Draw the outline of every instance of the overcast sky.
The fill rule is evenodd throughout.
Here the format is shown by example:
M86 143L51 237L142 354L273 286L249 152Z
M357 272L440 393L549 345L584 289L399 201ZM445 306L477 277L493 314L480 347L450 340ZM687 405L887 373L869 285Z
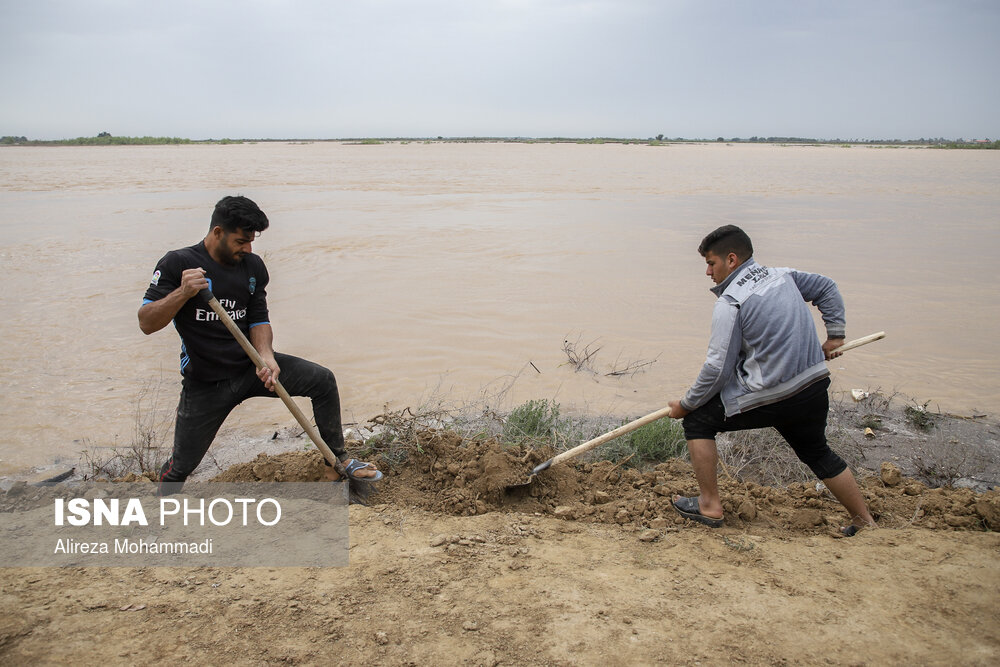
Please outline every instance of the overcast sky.
M463 136L672 137L696 138L774 136L826 138L1000 138L1000 1L996 0L437 0L242 0L0 0L0 134L50 139L111 134L217 138L302 138Z

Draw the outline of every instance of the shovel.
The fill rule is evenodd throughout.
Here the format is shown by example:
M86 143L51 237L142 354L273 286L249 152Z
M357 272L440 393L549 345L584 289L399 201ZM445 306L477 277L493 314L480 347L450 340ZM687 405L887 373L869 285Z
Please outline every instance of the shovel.
M668 416L670 408L666 407L630 422L562 453L540 464L533 469L526 482L507 486L507 490L518 489L529 486L538 474L555 464L571 459L599 446L622 435L626 434L643 426ZM883 331L850 341L839 347L836 351L842 352L885 338L885 332Z
M274 379L274 388L276 393L315 445L341 478L349 480L351 494L363 500L371 491L370 483L350 478L343 465L325 442L316 428L293 400L279 380ZM205 288L200 293L247 354L258 370L264 367L263 359L218 300L214 296L209 288Z

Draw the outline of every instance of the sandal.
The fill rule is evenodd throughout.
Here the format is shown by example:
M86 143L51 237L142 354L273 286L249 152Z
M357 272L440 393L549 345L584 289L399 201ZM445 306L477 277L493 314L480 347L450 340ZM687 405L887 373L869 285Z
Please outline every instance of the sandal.
M722 526L723 522L723 518L716 518L703 515L700 511L699 501L698 497L680 497L676 500L673 500L671 504L678 513L685 518L696 521L708 526L715 528Z
M852 537L861 531L867 528L870 529L876 527L877 524L873 524L865 526L860 526L853 524L845 526L841 526L838 531L841 537Z
M345 471L350 479L354 481L369 482L377 481L383 479L383 472L376 470L376 475L368 477L359 476L354 473L362 470L371 469L375 469L375 466L371 463L359 461L355 459L346 459L342 461Z

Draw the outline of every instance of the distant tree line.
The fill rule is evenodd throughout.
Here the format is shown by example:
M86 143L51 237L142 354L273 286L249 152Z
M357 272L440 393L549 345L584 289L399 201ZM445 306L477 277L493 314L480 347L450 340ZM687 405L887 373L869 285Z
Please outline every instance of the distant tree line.
M185 144L196 143L189 139L170 137L153 137L149 136L139 137L114 136L106 132L102 132L94 137L80 137L72 139L52 140L30 140L23 136L6 136L0 137L0 145L53 146L84 146L107 145L148 145L171 144Z
M948 141L934 144L934 147L952 149L1000 149L1000 140L992 141L985 140L981 141L966 142L962 140L956 141Z
M795 137L779 137L775 136L765 137L754 136L749 138L742 138L736 137L729 139L718 137L715 142L742 143L786 143L809 144L842 144L879 145L925 145L943 148L965 148L996 149L1000 148L1000 141L991 141L987 139L977 140L934 138L925 138L901 140L897 139L819 139ZM678 137L677 141L688 141ZM658 139L663 136L659 134Z

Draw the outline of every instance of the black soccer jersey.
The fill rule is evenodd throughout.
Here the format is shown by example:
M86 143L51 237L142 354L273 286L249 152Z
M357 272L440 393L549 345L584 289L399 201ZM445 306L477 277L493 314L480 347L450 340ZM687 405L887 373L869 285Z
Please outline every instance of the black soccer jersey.
M241 330L248 336L251 327L268 322L266 287L269 277L262 259L254 254L247 254L240 263L230 266L219 264L211 257L203 241L193 246L168 252L157 264L144 298L143 304L162 299L180 286L182 271L191 268L204 268L213 293ZM183 375L196 380L212 382L232 378L245 371L252 363L242 348L201 295L196 295L187 301L174 318L173 322L181 338L180 370Z

